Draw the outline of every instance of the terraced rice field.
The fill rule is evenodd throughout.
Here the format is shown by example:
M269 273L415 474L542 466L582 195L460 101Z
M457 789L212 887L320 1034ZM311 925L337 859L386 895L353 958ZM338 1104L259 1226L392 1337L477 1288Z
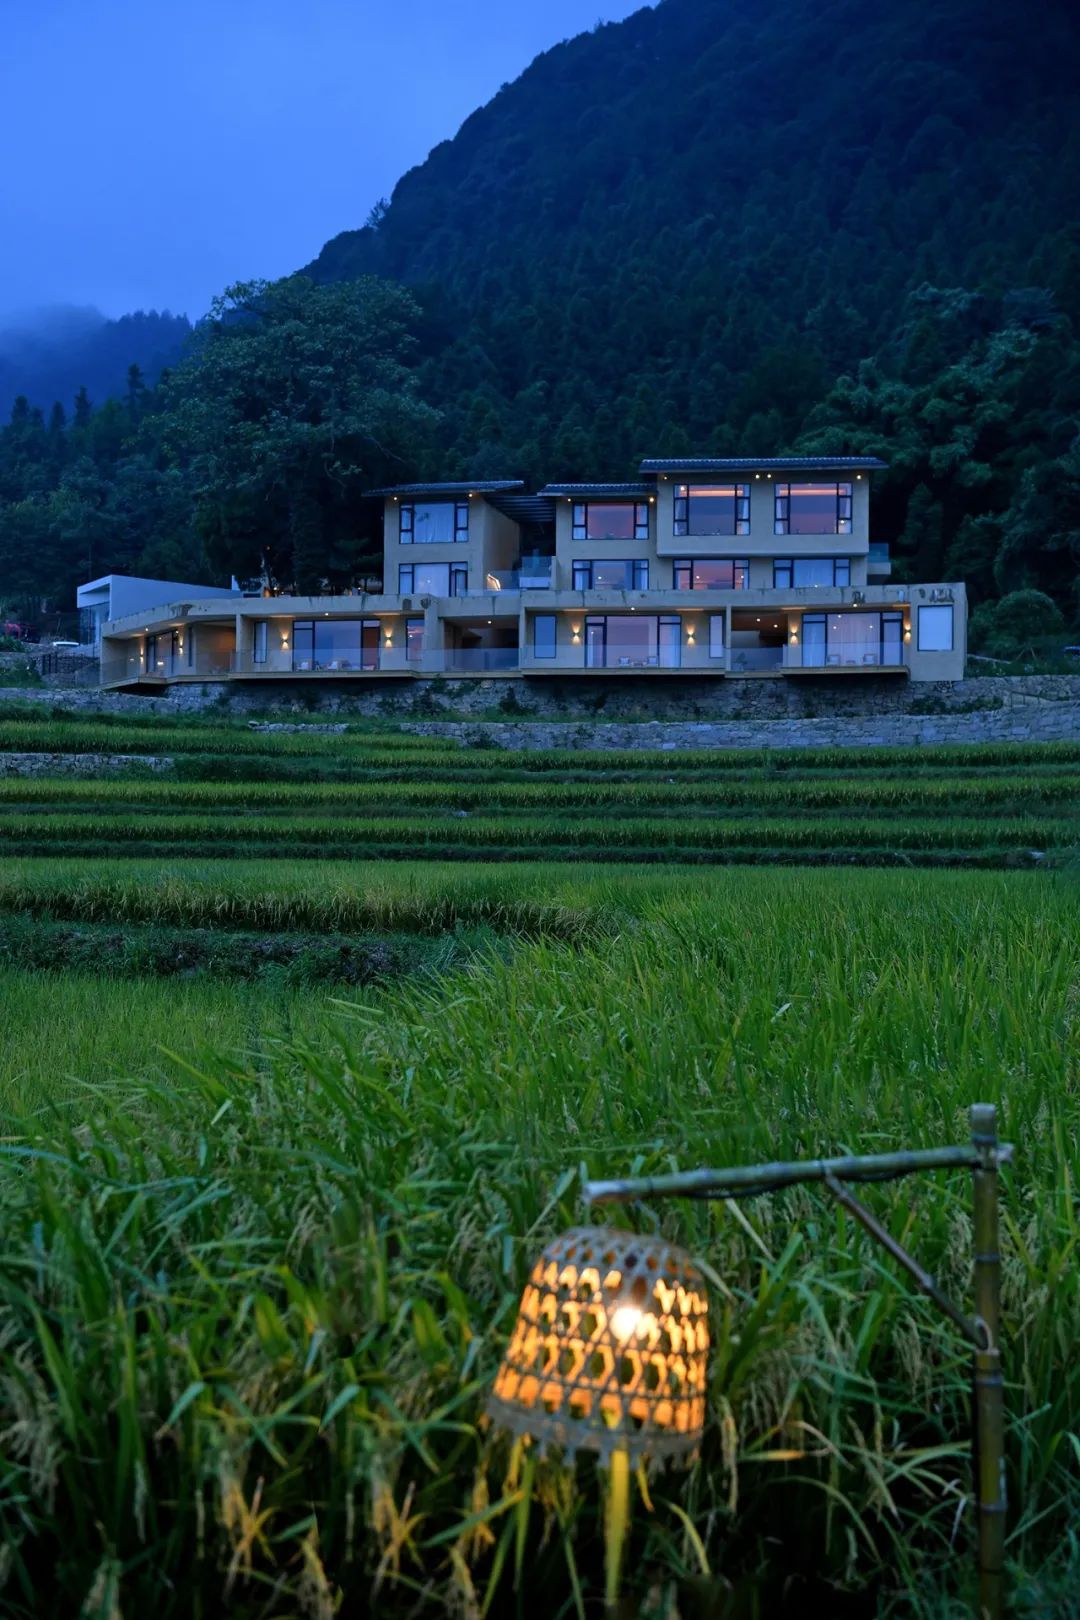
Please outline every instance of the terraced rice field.
M0 778L0 1612L17 1617L436 1615L588 1616L600 1612L605 1579L604 1474L533 1455L486 1426L482 1407L533 1255L553 1233L581 1219L580 1178L962 1140L970 1101L996 1101L1019 1154L1004 1188L1011 1572L1017 1614L1067 1616L1080 1580L1072 1529L1080 1509L1079 1222L1080 887L1075 864L1080 747L758 755L463 751L390 732L264 735L224 723L25 718L0 719L0 749L173 755L169 776ZM969 1598L969 1368L964 1346L845 1217L807 1188L732 1206L671 1203L611 1215L684 1241L709 1270L713 1324L708 1428L699 1460L636 1479L625 1569L625 1613L953 1617ZM961 1174L868 1189L873 1208L960 1299L970 1286L970 1190Z

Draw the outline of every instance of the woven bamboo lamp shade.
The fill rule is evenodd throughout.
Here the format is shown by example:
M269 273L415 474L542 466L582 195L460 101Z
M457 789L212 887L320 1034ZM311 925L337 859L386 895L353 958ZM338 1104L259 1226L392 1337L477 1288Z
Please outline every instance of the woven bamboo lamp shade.
M600 1227L571 1229L548 1245L534 1266L487 1410L497 1423L542 1443L609 1454L618 1450L632 1455L672 1456L695 1449L704 1426L708 1338L707 1299L700 1274L685 1251L661 1239Z

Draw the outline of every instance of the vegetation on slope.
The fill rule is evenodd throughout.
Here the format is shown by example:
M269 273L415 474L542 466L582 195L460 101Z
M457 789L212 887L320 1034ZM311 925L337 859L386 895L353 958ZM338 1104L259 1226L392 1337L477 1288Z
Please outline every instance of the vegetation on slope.
M602 1482L587 1461L573 1474L524 1455L482 1422L483 1403L532 1258L550 1234L580 1219L578 1176L924 1145L962 1138L972 1099L998 1101L1020 1156L1004 1187L1011 1564L1020 1615L1048 1615L1076 1585L1074 1436L1080 1410L1075 1212L1066 1190L1077 1178L1077 892L1044 874L722 873L682 880L657 870L620 886L623 926L594 940L535 940L440 982L395 989L357 1009L337 1046L286 1039L258 1058L200 1058L168 1075L79 1087L71 1104L11 1111L5 1121L0 1202L6 1261L0 1272L3 1606L11 1616L96 1614L305 1613L592 1613L603 1588ZM967 1596L969 1363L963 1346L848 1220L803 1189L733 1208L685 1203L627 1213L688 1244L714 1277L708 1426L701 1460L688 1470L655 1470L636 1502L627 1578L635 1603L683 1611L732 1598L747 1611L942 1617ZM872 1189L871 1204L957 1296L970 1281L970 1187L962 1174ZM497 873L405 873L400 881L436 900L445 885L516 888ZM520 874L530 895L544 888L540 867ZM587 873L585 901L607 909ZM101 1003L115 1017L117 985Z
M77 575L108 570L246 576L266 561L281 580L343 584L379 568L377 513L357 499L360 486L415 477L625 478L642 455L843 450L881 453L892 467L875 485L874 539L894 544L900 577L968 579L976 604L1035 586L1074 624L1080 545L1080 242L1072 217L1080 180L1080 129L1074 109L1080 41L1067 0L1048 0L1035 28L1018 27L1014 10L967 0L900 0L889 8L768 0L750 12L721 0L667 0L548 51L406 177L364 228L329 242L304 278L232 289L176 376L150 394L136 377L126 399L93 409L83 394L69 427L22 404L0 434L0 577L12 602L66 601ZM388 388L368 386L389 361L398 380Z

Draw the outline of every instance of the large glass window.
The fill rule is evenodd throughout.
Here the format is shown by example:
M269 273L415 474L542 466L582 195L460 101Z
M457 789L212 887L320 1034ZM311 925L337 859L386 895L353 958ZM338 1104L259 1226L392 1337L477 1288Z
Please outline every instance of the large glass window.
M673 564L673 588L677 590L733 590L741 590L749 587L749 561L744 559L701 558L676 560Z
M575 560L573 564L573 589L644 590L648 588L649 571L647 558L628 560Z
M401 544L440 543L463 543L468 541L469 509L468 502L436 501L420 503L403 503L400 508L399 539Z
M720 614L709 615L709 657L715 659L723 659L725 654L724 635L724 616Z
M628 501L616 502L588 502L573 503L573 540L614 539L648 540L648 503Z
M254 664L263 664L267 663L268 637L268 625L266 620L256 620L253 625L253 638L252 655Z
M850 584L850 558L817 558L773 559L773 589L814 586L845 587Z
M852 483L808 483L776 483L774 487L774 533L779 534L848 534L852 532Z
M750 534L750 503L749 484L675 486L673 516L674 520L673 533L677 536L743 535Z
M424 619L417 617L406 618L406 654L408 662L415 662L419 660L423 651Z
M616 668L679 667L681 659L681 619L679 615L609 614L588 616L586 620L585 663L586 668Z
M852 612L837 614L802 614L802 667L859 667L896 666L903 663L902 612Z
M917 645L919 651L953 651L953 605L932 605L918 607L918 634Z
M399 564L398 577L398 594L416 594L438 596L458 596L466 593L468 573L466 564L429 563L425 564Z
M557 649L557 620L555 614L535 614L532 619L533 629L533 656L537 659L555 659Z
M299 671L330 671L373 670L378 668L380 627L378 619L327 619L294 621L292 637L293 655L293 669Z

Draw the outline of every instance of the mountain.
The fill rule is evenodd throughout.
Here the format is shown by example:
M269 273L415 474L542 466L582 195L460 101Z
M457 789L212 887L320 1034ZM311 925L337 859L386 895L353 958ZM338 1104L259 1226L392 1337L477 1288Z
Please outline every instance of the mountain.
M438 465L444 475L625 476L641 454L783 452L824 433L831 443L878 450L900 464L881 487L882 536L941 568L965 523L991 519L976 566L976 596L1024 582L1071 590L1080 553L1080 513L1069 519L1070 546L1044 569L995 565L1026 474L1067 454L1077 432L1080 301L1080 129L1075 100L1080 41L1072 0L1048 0L1035 17L999 0L898 0L884 8L853 0L667 0L547 51L402 180L365 226L332 239L305 272L323 283L371 273L406 282L424 304L424 394L445 413ZM835 385L869 365L870 405ZM990 390L999 422L980 422L973 400ZM1066 507L1075 497L1076 469L1066 469ZM956 469L962 443L978 474ZM1040 421L1023 415L1041 387ZM945 391L947 425L933 402Z
M69 411L80 388L85 387L91 399L99 402L124 394L130 365L138 365L148 385L156 381L161 371L177 363L192 329L186 317L163 312L138 312L110 321L98 309L57 306L12 319L0 331L0 419L6 420L16 396L24 395L31 404L47 412L57 400Z

